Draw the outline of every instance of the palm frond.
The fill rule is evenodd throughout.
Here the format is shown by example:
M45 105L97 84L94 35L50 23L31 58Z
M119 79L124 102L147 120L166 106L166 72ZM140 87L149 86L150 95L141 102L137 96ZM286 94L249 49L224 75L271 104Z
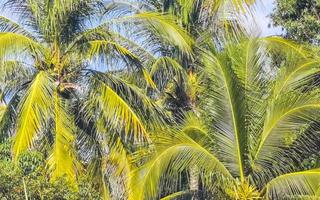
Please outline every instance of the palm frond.
M304 94L298 93L296 94L292 92L287 94L286 95L282 94L280 99L273 104L268 111L263 131L261 135L261 139L255 154L254 158L256 162L261 164L264 162L274 160L276 157L277 159L276 152L280 152L282 147L290 146L295 139L299 136L301 130L303 130L308 127L308 125L317 119L320 111L319 96L319 91L315 90Z
M2 119L6 111L6 106L4 105L0 105L0 121L2 121Z
M181 65L175 60L169 57L160 57L154 61L151 67L150 74L153 78L153 79L157 84L159 89L160 89L164 88L166 84L170 81L175 78L180 78L180 76L184 76L186 77L187 75L185 71Z
M88 112L91 109L98 109L97 112L101 112L104 119L110 125L116 129L123 130L126 134L125 138L128 139L141 140L145 140L149 138L146 126L141 118L144 114L149 113L151 118L156 118L156 112L153 117L151 112L155 112L150 108L155 108L152 102L137 88L113 76L105 74L100 73L96 73L92 80L94 85L99 89L91 92L93 96L89 99L87 107ZM137 102L134 104L144 106L146 113L142 110L138 111L131 105L132 101Z
M179 191L181 192L177 192L169 195L160 199L161 200L169 200L177 198L190 193L190 191Z
M31 146L34 139L41 129L41 126L45 120L49 120L48 119L49 114L52 107L52 102L51 100L53 92L53 84L52 80L48 74L44 71L40 71L35 78L31 83L22 100L20 106L16 132L15 139L14 137L13 154L15 159L24 151Z
M176 24L174 17L167 15L162 15L158 13L144 12L125 17L119 18L116 20L120 22L132 23L136 24L136 21L144 29L153 31L154 34L166 41L179 47L182 51L188 55L191 55L192 50L191 47L193 43L192 39L181 27Z
M148 135L145 127L142 122L136 114L128 104L113 90L108 86L104 85L101 85L101 91L102 89L101 98L101 102L99 102L103 105L104 109L103 109L105 118L110 120L114 123L118 125L122 125L124 128L126 133L132 132L133 133L135 138L148 138Z
M75 184L76 178L75 170L76 164L76 160L73 146L74 142L74 137L75 129L72 118L67 110L65 103L59 96L58 91L54 91L54 119L55 127L54 132L55 136L54 141L52 153L48 160L49 169L51 172L51 177L53 181L58 177L66 177L70 183Z
M26 50L32 53L36 53L40 54L42 47L42 46L31 38L17 33L7 32L4 32L0 33L0 53L1 59L2 57L8 55L12 55L12 53L22 53Z
M237 175L244 179L244 161L247 149L247 139L245 123L245 111L246 107L244 93L244 88L233 70L227 53L217 57L209 53L210 54L204 56L205 71L216 88L220 88L210 93L208 106L215 105L215 108L210 107L211 112L214 122L213 126L215 130L215 137L217 141L217 144L221 150L221 158L226 161L227 168Z
M110 51L114 49L118 54L121 57L127 58L130 62L128 63L132 63L138 65L139 63L139 58L136 56L128 49L115 42L111 41L103 40L94 40L96 41L91 41L89 42L91 46L89 50L89 54L91 58L92 57L97 54L105 53L107 55Z
M32 39L35 39L35 37L28 31L22 26L19 23L15 22L8 18L4 16L0 16L0 31L3 32L10 32L19 34L23 35Z
M272 180L266 185L264 189L266 197L272 199L279 199L286 198L290 199L292 198L301 196L301 197L309 195L310 197L319 195L320 172L318 168L313 170L303 171L286 174L280 176Z
M207 137L202 137L198 135L198 141L193 140L190 136L195 137L195 135L188 136L185 132L164 129L156 132L154 155L150 157L143 154L146 152L141 152L142 154L137 153L135 157L139 160L149 159L148 161L140 167L133 171L131 179L131 193L128 199L148 199L157 197L159 191L159 187L162 183L165 188L173 187L173 185L164 183L161 182L161 177L165 176L173 178L184 170L187 170L195 164L202 170L210 174L214 171L217 174L221 174L228 178L232 178L232 176L228 170L211 151L209 147L205 145L209 143ZM185 127L184 130L194 129L196 127L192 126L193 127ZM202 130L200 126L197 130Z

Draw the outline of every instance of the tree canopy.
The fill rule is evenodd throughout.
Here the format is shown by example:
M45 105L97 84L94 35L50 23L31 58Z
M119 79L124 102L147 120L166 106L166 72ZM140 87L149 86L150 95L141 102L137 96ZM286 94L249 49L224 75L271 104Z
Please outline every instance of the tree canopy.
M276 0L275 3L276 4L275 9L271 15L272 20L274 25L283 27L285 31L285 36L288 38L293 39L300 42L305 42L318 45L320 44L320 0Z
M0 197L7 199L98 199L109 200L230 199L302 199L319 198L320 181L318 157L320 124L319 61L315 37L306 36L310 44L301 44L279 37L256 38L248 33L243 17L244 12L250 12L255 0L132 0L128 1L98 0L5 0L0 17ZM14 14L15 18L5 15L8 11Z

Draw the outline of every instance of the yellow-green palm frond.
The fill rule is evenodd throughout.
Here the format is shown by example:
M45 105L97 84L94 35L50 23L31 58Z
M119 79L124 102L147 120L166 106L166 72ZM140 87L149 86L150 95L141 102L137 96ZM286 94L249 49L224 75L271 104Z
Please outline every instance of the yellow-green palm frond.
M273 95L275 99L279 97L281 93L286 91L299 90L303 90L309 84L313 85L313 80L315 79L320 68L319 65L319 58L314 55L315 51L305 46L297 44L291 41L276 37L271 37L269 38L264 38L260 39L263 44L266 44L266 48L273 54L277 54L276 59L278 59L280 63L278 67L280 67L279 71L277 74L275 82L273 88Z
M114 125L123 127L126 133L133 133L134 138L143 138L147 139L149 137L146 129L144 125L137 115L134 110L132 110L131 106L126 103L113 89L106 85L102 84L101 87L101 97L100 102L103 107L103 111L104 115L107 120L111 120Z
M158 88L157 87L156 83L154 82L149 72L145 69L143 69L142 72L145 79L148 85L149 86L154 89Z
M317 133L318 125L313 123L319 118L319 92L314 85L314 81L319 71L319 66L317 58L311 58L312 53L302 46L283 39L274 38L254 39L241 41L235 44L226 44L223 51L216 53L205 53L203 59L205 76L209 78L208 84L212 85L207 90L209 94L203 94L207 97L204 106L205 114L211 116L212 129L216 131L212 136L220 149L218 155L221 160L225 160L227 169L233 169L246 159L250 160L242 166L244 170L249 163L253 171L254 177L259 179L259 185L269 180L263 173L273 173L280 174L288 170L292 170L293 164L286 160L287 164L270 169L270 165L276 160L283 160L286 148L293 148L302 136L310 132ZM312 141L304 140L299 149L311 149ZM292 152L292 158L297 159L300 155Z
M127 139L132 138L139 139L147 139L148 135L146 130L154 124L161 123L163 114L158 106L147 97L143 90L121 78L107 73L94 72L91 80L92 88L99 88L91 90L89 99L85 106L85 110L89 112L92 110L98 110L95 112L101 113L106 123L117 129L123 130L130 135L126 135ZM97 113L91 113L90 115L98 116ZM148 119L148 123L146 123L146 119Z
M49 75L45 71L40 71L35 78L31 83L24 96L20 104L19 115L17 120L17 124L16 133L14 138L13 153L15 159L24 151L31 146L33 141L41 129L41 125L47 120L49 116L50 110L52 108L53 82Z
M54 141L53 145L52 152L48 160L48 164L51 175L52 181L59 177L65 177L70 183L75 184L76 178L76 161L74 149L75 130L75 126L74 126L72 117L67 109L66 103L62 100L57 91L55 91L54 98L54 124L55 122L54 129Z
M189 36L187 32L182 29L175 21L174 17L169 15L163 15L158 13L150 12L142 12L134 15L123 17L116 20L120 22L131 23L138 25L136 28L140 28L141 33L143 33L142 29L149 30L153 31L154 35L156 35L165 41L169 42L169 44L173 44L180 48L182 51L188 55L191 55L192 51L193 39Z
M183 77L187 77L187 75L185 71L181 65L175 60L169 57L161 57L159 58L154 60L154 61L151 67L150 74L153 78L154 82L156 82L160 90L164 88L165 88L166 84L174 79L178 79L182 76Z
M111 75L94 72L95 75L92 79L92 83L96 89L92 90L90 97L88 100L85 110L89 112L93 109L100 113L99 115L92 113L91 115L102 117L105 121L106 124L103 126L110 126L115 129L119 131L124 131L126 134L124 139L132 139L135 141L144 140L148 140L149 137L147 132L147 128L144 122L143 118L140 117L144 115L144 109L139 110L133 105L140 106L144 106L146 112L149 109L151 118L153 118L151 108L153 107L153 103L140 91L132 85L121 80Z
M279 157L277 153L281 152L281 148L287 147L292 145L299 137L301 133L308 128L312 128L310 126L312 122L319 118L318 116L320 112L320 104L319 97L320 93L317 89L316 91L306 92L304 94L298 93L288 92L284 94L281 94L281 96L267 111L267 117L266 115L264 126L257 149L254 155L255 163L256 164L264 165L262 163L273 160ZM281 153L279 156L281 157Z
M6 59L8 60L3 60L0 65L0 72L1 78L0 76L1 90L2 94L3 92L4 97L8 94L12 92L15 92L19 90L23 84L27 79L31 79L33 74L33 70L26 64L21 61ZM14 81L11 77L15 77Z
M224 165L213 153L209 144L211 140L204 136L199 136L196 140L192 139L196 134L185 133L178 130L164 129L156 131L154 141L154 146L151 147L154 151L151 156L142 151L135 154L137 160L147 160L147 162L135 170L133 171L131 179L131 189L129 199L150 199L157 197L160 187L163 187L168 189L174 186L174 181L176 181L176 177L184 170L188 170L192 165L196 164L202 172L210 174L214 171L216 175L219 174L231 179L233 177ZM191 127L184 127L184 130L201 130L202 127L195 128L195 124ZM161 182L161 177L167 177L170 181Z
M23 27L19 24L4 16L0 16L0 31L3 32L10 32L20 34L30 38L35 39L33 35Z
M173 10L178 7L180 8L181 16L179 16L184 24L188 25L190 22L191 17L192 19L192 15L196 14L200 16L200 18L203 17L207 22L211 20L210 17L215 16L216 19L221 20L218 16L227 15L226 10L230 11L231 10L235 12L246 12L249 10L249 6L255 3L257 1L255 0L206 0L202 1L196 0L178 0L177 3L179 5L172 5L172 10ZM230 20L231 15L226 18L226 20ZM237 20L235 15L233 20ZM178 13L173 13L176 14ZM216 14L219 13L218 15Z
M106 6L106 15L111 15L113 19L112 18L111 22L117 24L120 22L124 27L128 27L128 31L134 35L138 36L138 39L142 39L141 35L145 41L148 41L148 44L155 44L154 41L163 42L169 42L170 45L174 45L181 49L185 53L190 56L191 52L191 46L193 42L192 38L177 24L177 19L171 15L165 14L157 13L155 9L151 9L152 5L143 2L129 1L120 1L116 2L108 2ZM151 45L146 45L147 47Z
M119 57L125 56L124 57L129 59L129 61L134 62L138 62L139 58L135 55L128 49L120 44L113 41L103 40L95 40L93 41L89 41L90 47L89 51L88 51L91 58L95 55L100 54L106 54L106 55L113 50L115 50L118 54Z
M40 3L39 1L35 0L30 0L26 5L26 7L30 9L26 10L32 13L32 15L37 19L35 19L37 23L40 23L41 18L43 20L43 24L40 28L49 28L49 30L55 30L51 28L58 28L56 27L63 25L57 23L62 22L66 18L71 14L69 13L74 13L77 11L79 16L85 14L89 15L83 10L81 9L85 8L89 9L88 5L93 4L98 1L84 0L58 0L48 1ZM47 15L44 16L45 12ZM13 2L16 3L18 2Z
M4 104L3 105L2 116L0 122L0 139L4 139L10 137L11 137L11 130L15 130L16 124L17 114L15 111L16 108L20 101L21 97L19 94L19 92L14 92L10 100Z
M202 140L204 138L209 137L208 133L208 129L205 124L200 118L195 115L195 113L189 112L190 113L186 113L183 117L183 122L180 126L181 131L185 133L184 134L188 135L189 137L198 142Z
M0 121L2 121L2 119L6 111L6 107L7 108L5 105L1 104L0 107Z
M273 78L271 77L272 83L269 87L269 95L265 105L265 113L263 118L263 126L259 133L258 143L253 150L254 167L261 170L262 165L266 165L276 158L282 157L282 148L292 147L298 139L308 131L314 132L318 126L312 125L314 121L318 119L319 111L319 90L314 86L314 82L319 72L319 59L311 57L312 53L305 48L289 41L281 39L272 39L268 38L270 53L273 53L273 48L278 47L282 47L282 51L278 49L279 53L284 52L284 57L276 57L281 60L281 64L280 69L275 69ZM308 143L299 148L308 148ZM300 155L294 155L295 158ZM288 167L291 165L288 162Z
M192 192L188 191L179 191L181 192L177 192L169 195L160 199L161 200L173 200L179 197L181 197L190 193Z
M268 48L273 49L277 49L281 48L279 52L286 54L286 53L289 54L293 52L294 52L298 55L306 58L306 57L310 56L310 53L306 46L301 45L287 39L285 39L280 37L276 37L272 36L274 37L269 37L258 39L267 44Z
M314 169L312 170L296 172L285 174L273 179L267 184L263 190L265 193L265 197L269 199L280 199L284 198L293 199L313 199L320 196L320 192L319 188L320 178L320 173L319 169Z
M208 114L211 115L214 121L215 135L212 137L215 137L217 141L217 145L221 150L219 153L222 159L228 160L226 167L243 180L244 178L244 160L247 150L247 144L248 138L246 134L245 119L246 105L244 100L245 98L244 88L241 81L237 77L237 73L233 69L231 64L228 64L229 60L229 55L226 53L216 56L210 53L203 56L205 57L203 61L205 65L204 73L209 77L213 88L220 88L217 90L210 92L206 103L210 108Z
M133 168L131 160L131 156L127 148L128 144L121 140L120 138L115 137L114 141L110 145L111 150L107 160L108 164L112 169L113 167L112 173L109 178L110 179L120 180L121 184L121 185L118 186L124 189L122 196L128 196L130 190L131 180L130 175Z
M115 41L101 40L95 40L93 41L89 41L90 47L88 51L89 53L89 57L91 58L95 56L96 55L100 55L105 56L108 58L105 59L109 59L108 56L110 56L111 51L115 51L117 55L116 56L124 60L130 68L135 70L135 68L131 65L135 65L139 72L141 72L144 77L146 82L150 87L155 88L157 87L151 78L148 71L142 66L142 61L140 61L140 58L124 46L123 46Z
M15 53L19 53L23 55L26 51L31 54L36 55L41 53L41 49L43 50L42 46L31 38L21 34L9 32L1 32L0 35L0 56L2 60L5 56L11 56Z

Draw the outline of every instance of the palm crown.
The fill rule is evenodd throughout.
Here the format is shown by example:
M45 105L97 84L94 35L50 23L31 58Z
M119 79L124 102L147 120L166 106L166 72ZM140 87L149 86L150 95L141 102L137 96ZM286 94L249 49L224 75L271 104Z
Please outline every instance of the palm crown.
M0 16L0 56L3 74L1 91L3 103L7 101L1 123L1 131L3 137L14 133L13 155L15 159L24 151L31 147L43 148L48 154L48 165L53 179L65 175L71 183L76 180L76 171L81 171L81 164L76 160L83 159L86 166L92 162L92 173L96 173L97 168L104 174L101 158L108 152L107 145L113 145L120 148L123 141L131 141L125 145L147 141L148 137L143 117L155 116L156 107L145 94L143 89L148 86L154 88L154 84L150 77L146 64L154 61L159 50L157 46L161 41L169 45L178 46L184 53L189 54L192 41L179 26L175 24L174 19L168 15L163 15L138 8L127 7L126 5L116 6L109 2L94 0L56 0L52 1L24 0L9 0L4 4L4 8L20 16L18 23L4 16ZM138 111L139 106L145 108ZM145 77L140 80L136 77Z
M268 199L297 198L311 198L318 194L319 170L315 169L304 171L299 162L317 150L314 138L318 136L319 92L314 81L319 71L319 60L312 50L307 49L279 38L247 39L238 43L225 44L221 52L217 52L210 48L202 49L203 54L202 58L206 80L206 86L203 105L205 123L193 116L186 117L185 123L175 128L163 129L156 131L157 135L153 138L154 144L151 148L151 154L140 153L138 158L143 158L144 164L131 176L134 181L132 193L136 198L156 199L161 194L168 194L168 198L186 195L192 191L184 185L181 178L185 172L194 173L195 166L204 191L214 194L218 191L226 196L238 199L252 199L264 197Z

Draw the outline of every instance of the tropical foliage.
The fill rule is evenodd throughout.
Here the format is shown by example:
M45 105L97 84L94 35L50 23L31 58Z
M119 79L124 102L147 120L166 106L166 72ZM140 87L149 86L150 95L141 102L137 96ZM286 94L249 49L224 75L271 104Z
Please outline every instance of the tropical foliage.
M319 150L318 144L320 101L318 85L319 57L317 49L312 46L302 46L281 38L255 38L248 33L243 19L243 12L249 13L254 0L175 0L110 1L102 0L6 0L2 5L2 14L0 18L0 101L0 197L7 199L127 199L131 200L172 199L310 199L319 197Z
M2 138L13 136L12 156L15 163L19 156L27 149L39 149L47 155L47 166L52 180L65 175L68 181L75 184L77 175L87 168L93 177L99 178L104 187L103 194L108 195L104 173L107 165L106 161L112 157L114 150L126 160L127 151L134 145L148 141L147 126L143 119L157 117L158 110L140 88L155 87L145 66L154 59L154 55L159 51L157 47L161 41L177 46L184 53L189 54L192 41L182 28L176 25L171 16L161 15L155 12L130 10L123 13L107 2L91 0L63 1L39 1L9 0L4 4L4 8L20 16L18 23L2 15L1 19L0 52L3 78L1 94L4 108L1 124ZM131 40L137 37L141 38L139 44ZM131 81L133 75L140 77ZM148 45L148 50L141 45ZM110 157L105 156L109 151ZM113 164L118 165L115 159Z
M320 3L318 0L277 0L276 3L276 8L271 16L274 24L283 27L285 30L285 37L296 40L300 42L304 42L313 44L318 45L320 44L320 23L319 21Z
M145 160L144 164L134 173L133 190L134 199L158 199L160 195L166 193L161 190L169 188L174 195L185 195L195 192L179 183L186 172L191 178L195 166L197 170L197 177L202 185L195 189L205 191L213 198L215 193L222 193L226 198L237 199L288 199L304 197L308 198L317 197L319 183L318 168L313 168L305 171L299 161L317 151L317 144L314 138L318 138L319 92L313 81L319 71L319 58L314 56L311 51L279 38L263 38L259 39L242 40L238 43L226 43L223 51L215 52L215 49L203 49L203 63L206 82L202 105L204 119L193 116L187 116L185 122L179 126L157 130L149 154L142 153L137 155L137 159ZM276 59L281 59L281 66L274 65L272 58L275 52L279 55ZM284 51L279 51L280 46ZM187 182L192 182L190 177Z

